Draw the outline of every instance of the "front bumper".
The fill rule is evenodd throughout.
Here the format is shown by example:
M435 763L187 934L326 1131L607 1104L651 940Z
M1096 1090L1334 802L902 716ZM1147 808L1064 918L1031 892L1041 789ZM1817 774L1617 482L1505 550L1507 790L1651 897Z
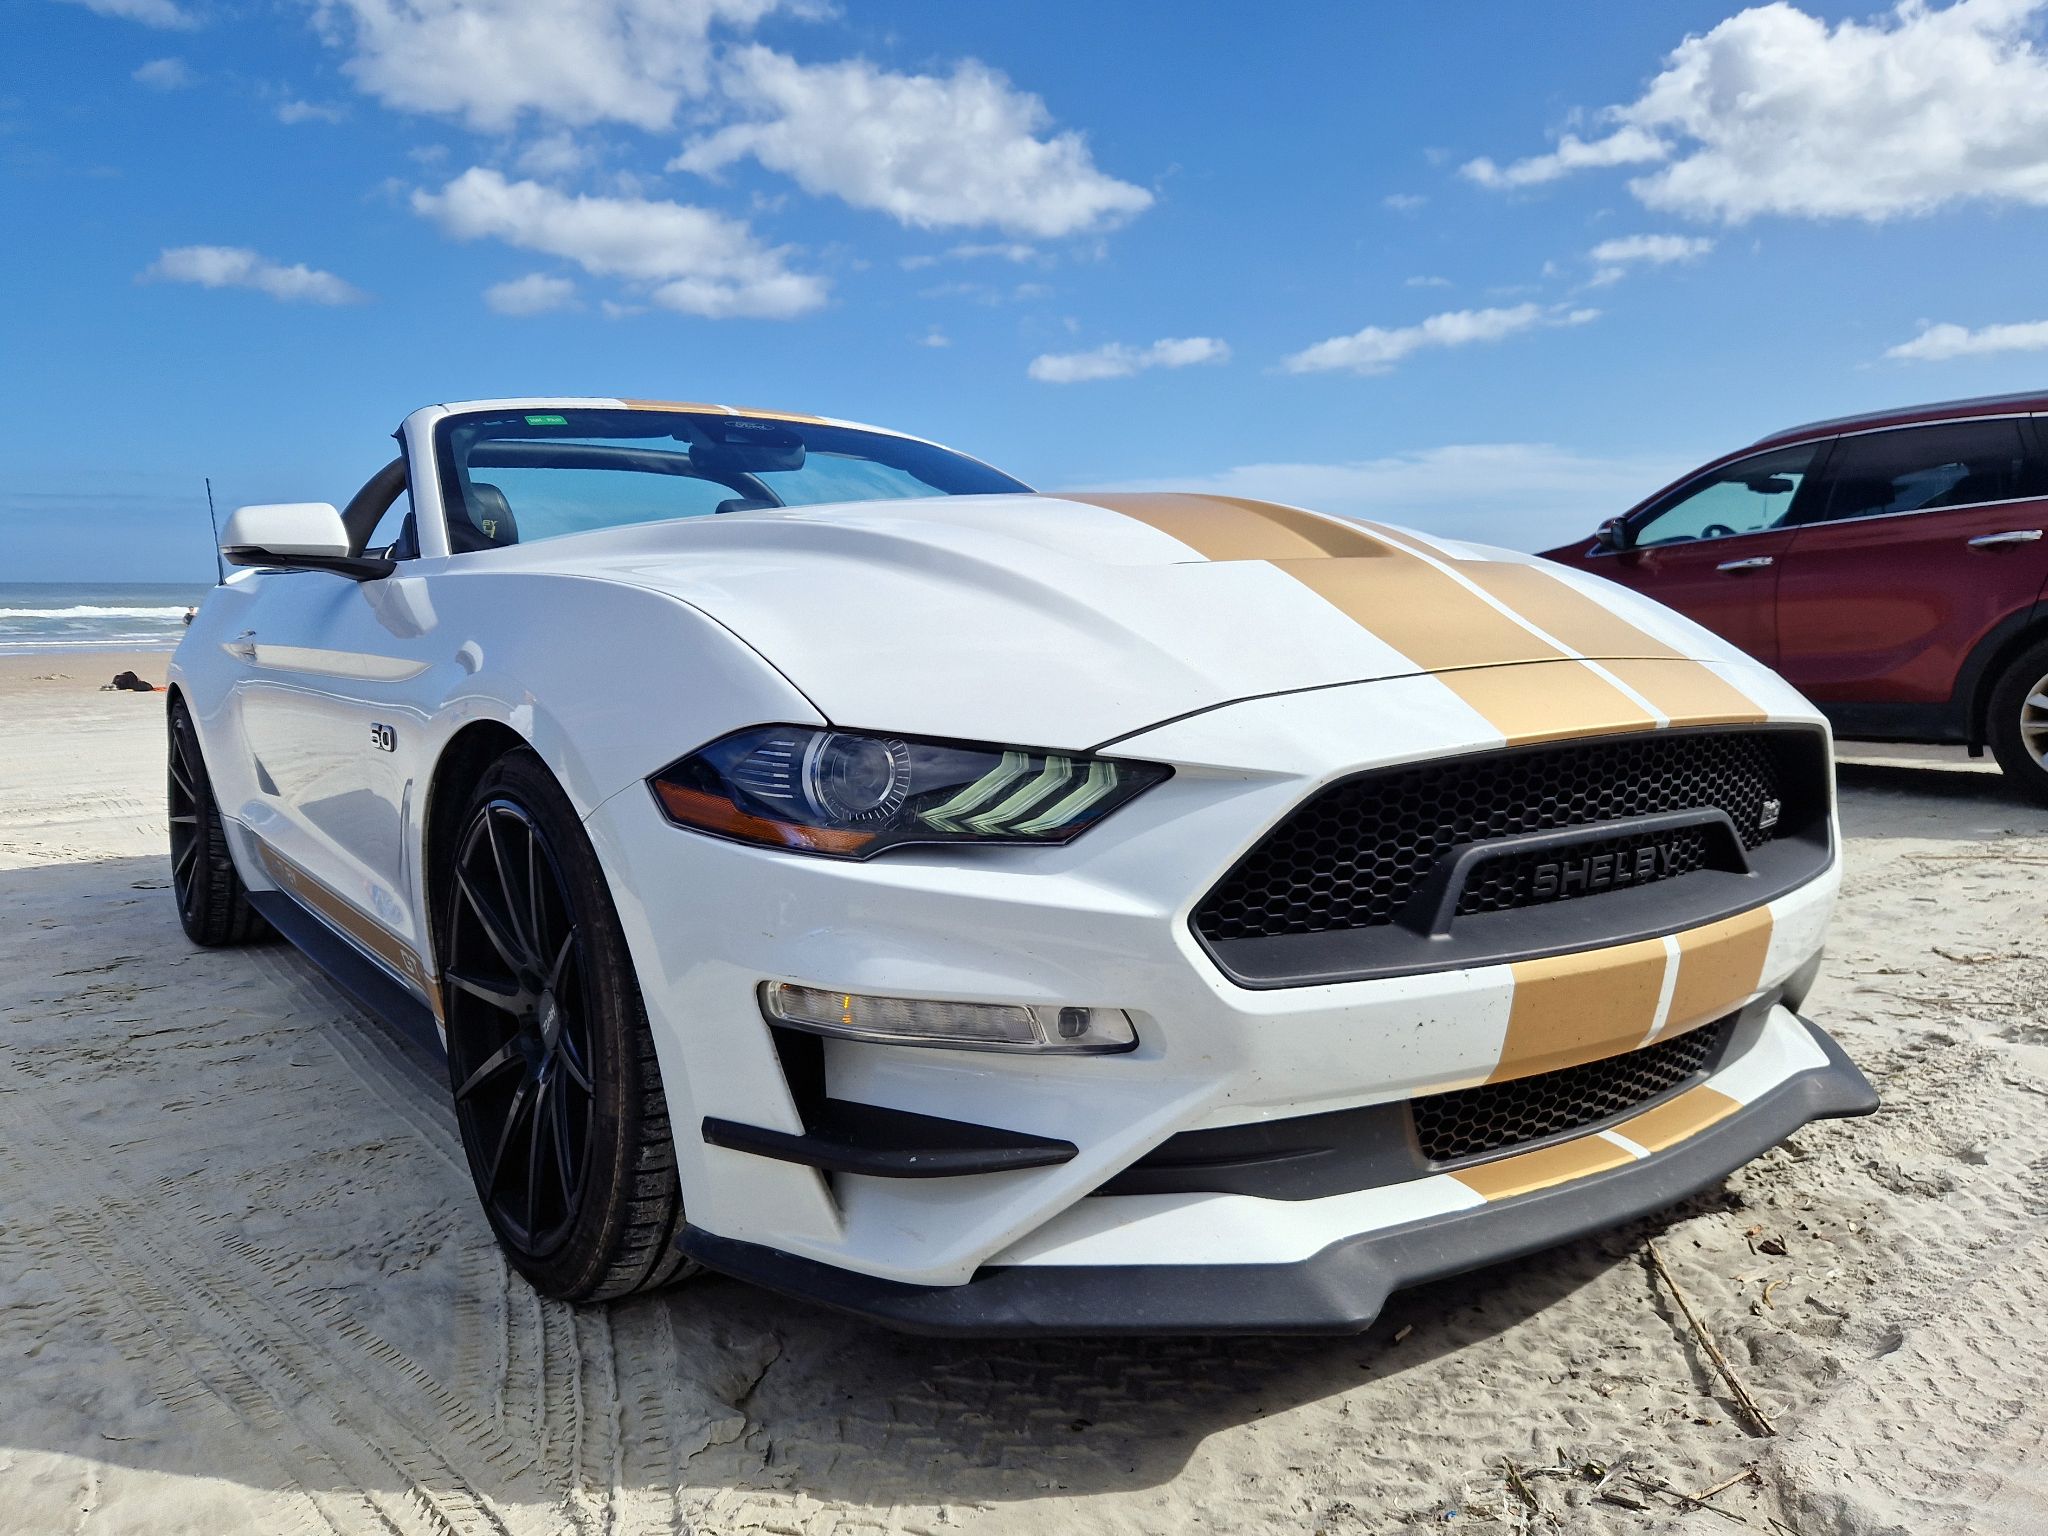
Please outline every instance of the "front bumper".
M1498 748L1502 737L1426 675L1248 702L1151 731L1118 749L1175 765L1175 776L1072 845L1048 848L910 849L865 863L811 859L695 835L668 824L639 784L603 803L585 821L607 872L639 976L662 1070L693 1245L715 1266L740 1270L754 1251L911 1292L984 1286L989 1274L1020 1267L1294 1267L1341 1240L1480 1204L1451 1178L1384 1169L1330 1201L1097 1193L1177 1137L1363 1110L1622 1053L1738 1012L1787 1022L1746 1039L1808 1038L1784 1008L1800 1003L1839 882L1839 864L1725 921L1556 957L1261 989L1235 983L1202 948L1190 926L1191 905L1283 814L1326 783L1364 767ZM758 987L770 980L889 996L1126 1010L1137 1026L1138 1049L1110 1056L1032 1057L826 1039L809 1080L830 1104L821 1119L760 1011ZM1733 668L1776 723L1816 725L1807 707L1766 672Z
M1780 1008L1765 1027L1802 1035L1775 1043L1806 1063L1740 1108L1669 1146L1565 1181L1339 1239L1293 1263L995 1264L960 1286L917 1286L893 1282L690 1227L678 1241L684 1252L707 1267L776 1291L911 1332L965 1336L1181 1334L1348 1334L1367 1328L1398 1289L1519 1257L1654 1212L1718 1182L1810 1121L1870 1114L1879 1106L1875 1091L1833 1040L1817 1027ZM1620 1138L1660 1109L1614 1127ZM1569 1141L1544 1150L1562 1168L1556 1153L1580 1144ZM1144 1202L1148 1197L1110 1197L1102 1200Z

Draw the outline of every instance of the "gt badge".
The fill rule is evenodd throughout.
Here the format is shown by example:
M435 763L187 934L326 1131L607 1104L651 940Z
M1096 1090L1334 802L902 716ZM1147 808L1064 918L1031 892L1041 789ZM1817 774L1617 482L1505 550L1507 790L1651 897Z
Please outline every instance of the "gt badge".
M396 742L395 729L389 725L378 723L372 723L370 729L372 748L385 752L395 752Z
M1766 831L1775 827L1780 819L1782 808L1781 801L1777 798L1767 798L1762 801L1759 814L1758 825L1760 831Z

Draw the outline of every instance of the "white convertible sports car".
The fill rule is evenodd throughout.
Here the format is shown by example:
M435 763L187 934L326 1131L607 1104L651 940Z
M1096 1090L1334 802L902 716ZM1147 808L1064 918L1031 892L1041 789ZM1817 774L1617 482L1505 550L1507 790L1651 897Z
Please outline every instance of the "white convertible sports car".
M1626 590L1520 556L1271 504L1209 495L1040 495L985 464L909 436L806 416L616 399L523 399L429 406L403 421L397 456L348 503L242 507L222 536L236 573L209 596L171 665L169 779L174 886L186 932L205 945L281 931L368 1005L441 1041L481 1205L512 1262L544 1293L580 1301L618 1296L707 1267L911 1329L960 1332L1357 1331L1393 1290L1619 1222L1709 1185L1811 1119L1870 1112L1874 1093L1830 1038L1800 1016L1839 879L1827 729L1790 687L1704 630Z

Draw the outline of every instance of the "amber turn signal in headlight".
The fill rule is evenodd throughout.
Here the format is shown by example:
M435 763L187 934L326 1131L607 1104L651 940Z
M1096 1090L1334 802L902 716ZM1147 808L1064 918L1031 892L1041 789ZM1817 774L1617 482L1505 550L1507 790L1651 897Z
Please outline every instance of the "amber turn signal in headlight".
M829 856L861 858L906 844L965 843L1037 844L1066 842L1171 772L1158 764L1010 747L993 747L809 727L776 726L747 729L713 743L655 775L649 785L669 819L693 829L743 841Z

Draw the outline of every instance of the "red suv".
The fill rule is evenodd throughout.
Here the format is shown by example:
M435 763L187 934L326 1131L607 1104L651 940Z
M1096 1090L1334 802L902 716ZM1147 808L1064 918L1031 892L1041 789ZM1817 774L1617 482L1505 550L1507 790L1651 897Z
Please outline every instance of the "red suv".
M1987 745L2015 784L2048 801L2048 393L1956 401L1812 424L1778 433L1707 465L1605 524L1593 541L1548 551L1547 557L1610 578L1674 607L1778 670L1821 708L1844 738L1968 744L1975 756Z

